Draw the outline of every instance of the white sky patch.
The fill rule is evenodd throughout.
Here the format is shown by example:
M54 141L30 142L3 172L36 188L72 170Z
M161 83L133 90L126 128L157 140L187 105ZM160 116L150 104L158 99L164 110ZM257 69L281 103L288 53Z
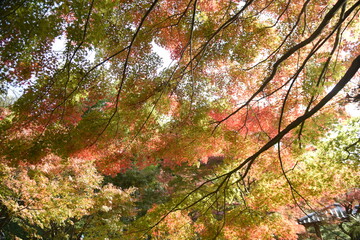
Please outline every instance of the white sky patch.
M157 71L159 72L166 68L170 67L176 62L172 60L171 57L170 51L169 51L157 44L153 41L151 43L153 52L155 52L162 60L162 64L158 69Z
M18 87L10 86L8 90L7 91L6 97L5 98L9 97L9 98L13 99L12 101L15 101L23 94L24 90L23 88ZM12 105L13 102L11 102Z
M157 120L161 127L162 126L163 126L168 123L172 121L173 119L173 117L169 114L161 114L157 119Z
M345 105L345 110L347 114L351 117L360 117L360 105L357 103L349 103ZM327 95L330 91L332 91L334 87L334 86L332 86L325 89ZM342 91L344 91L343 89ZM351 85L351 82L350 83Z
M346 105L345 104L345 109L347 113L348 114L352 117L360 117L360 107L358 103L350 103Z
M52 49L55 52L59 54L58 59L60 62L62 61L61 56L62 56L61 53L65 51L66 45L66 36L64 35L61 36L56 38L53 44ZM96 62L95 61L96 52L93 50L87 49L87 54L85 58L92 63Z
M55 52L61 52L65 51L65 48L66 38L63 34L62 36L56 38L53 44L52 49Z
M277 18L275 18L269 14L263 13L264 14L260 14L258 17L260 21L260 22L265 23L270 22L274 22L275 24L276 19Z
M87 54L86 59L90 61L92 63L96 62L95 61L96 52L93 50L87 50Z
M65 64L65 57L63 54L63 53L66 49L66 37L63 33L63 35L59 36L56 38L55 39L52 46L52 51L56 54L57 62L58 60L57 64Z
M243 8L245 6L246 2L245 1L241 1L237 3L237 9L239 10Z

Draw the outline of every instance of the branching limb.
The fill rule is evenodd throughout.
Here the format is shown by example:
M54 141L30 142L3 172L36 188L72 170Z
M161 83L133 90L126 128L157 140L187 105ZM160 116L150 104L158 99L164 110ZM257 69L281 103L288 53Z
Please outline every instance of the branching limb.
M360 55L356 58L355 58L345 74L341 79L327 95L323 99L309 111L296 119L292 122L261 148L255 153L244 161L231 171L227 174L231 174L243 168L247 164L251 165L255 160L259 156L264 152L277 143L288 133L293 129L297 127L304 121L312 116L316 113L329 102L332 98L338 94L351 79L356 73L360 67Z
M130 55L131 51L136 38L140 31L140 30L145 22L146 19L151 12L157 4L158 0L155 0L142 18L132 38L130 43L127 47L127 54L123 68L122 75L115 100L115 107L113 112L102 130L97 136L96 138L90 146L94 145L106 130L110 124L112 120L118 112L119 103L120 97L125 80L126 82L128 63L129 65Z
M280 64L282 63L298 50L302 48L307 45L319 36L323 30L335 14L345 2L344 0L339 0L333 7L326 15L323 20L318 27L308 38L296 45L291 48L281 57L276 61L270 74L264 81L262 84L254 94L242 105L226 117L219 121L218 122L214 128L216 130L217 127L222 123L234 115L242 109L247 105L261 92L262 92L267 85L274 77Z

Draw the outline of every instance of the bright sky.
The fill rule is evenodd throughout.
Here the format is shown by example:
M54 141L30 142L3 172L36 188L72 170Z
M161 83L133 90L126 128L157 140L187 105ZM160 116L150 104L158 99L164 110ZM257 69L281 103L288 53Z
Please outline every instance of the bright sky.
M171 66L175 63L171 58L171 56L170 51L169 51L155 43L153 40L151 43L152 44L152 48L155 53L161 57L162 61L162 65L159 69L159 71L160 71L166 68Z
M354 103L350 103L346 105L345 104L345 109L348 114L352 117L360 117L360 108L359 104Z

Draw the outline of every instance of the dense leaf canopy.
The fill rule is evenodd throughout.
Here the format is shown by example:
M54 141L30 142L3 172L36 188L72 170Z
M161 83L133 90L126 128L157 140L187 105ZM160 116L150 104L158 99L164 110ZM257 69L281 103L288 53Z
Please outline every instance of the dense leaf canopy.
M0 231L8 237L16 235L25 239L189 239L296 239L302 230L296 223L296 218L327 203L337 196L359 186L359 118L349 119L344 106L357 98L360 61L360 2L355 0L322 1L316 0L153 0L22 0L14 1L0 1L0 213ZM9 95L12 91L19 92L17 96Z

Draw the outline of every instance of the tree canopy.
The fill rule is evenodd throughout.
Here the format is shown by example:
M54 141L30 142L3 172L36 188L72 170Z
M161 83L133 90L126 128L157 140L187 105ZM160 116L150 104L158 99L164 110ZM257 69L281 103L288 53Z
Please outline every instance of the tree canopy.
M180 0L50 0L0 1L0 213L0 231L8 237L15 236L27 239L296 239L302 230L295 220L305 212L323 206L333 199L359 186L359 118L351 118L344 109L347 102L358 100L360 56L360 1L352 0L325 1L313 0ZM172 62L165 62L160 52L169 53ZM6 95L13 90L22 92L16 97Z

